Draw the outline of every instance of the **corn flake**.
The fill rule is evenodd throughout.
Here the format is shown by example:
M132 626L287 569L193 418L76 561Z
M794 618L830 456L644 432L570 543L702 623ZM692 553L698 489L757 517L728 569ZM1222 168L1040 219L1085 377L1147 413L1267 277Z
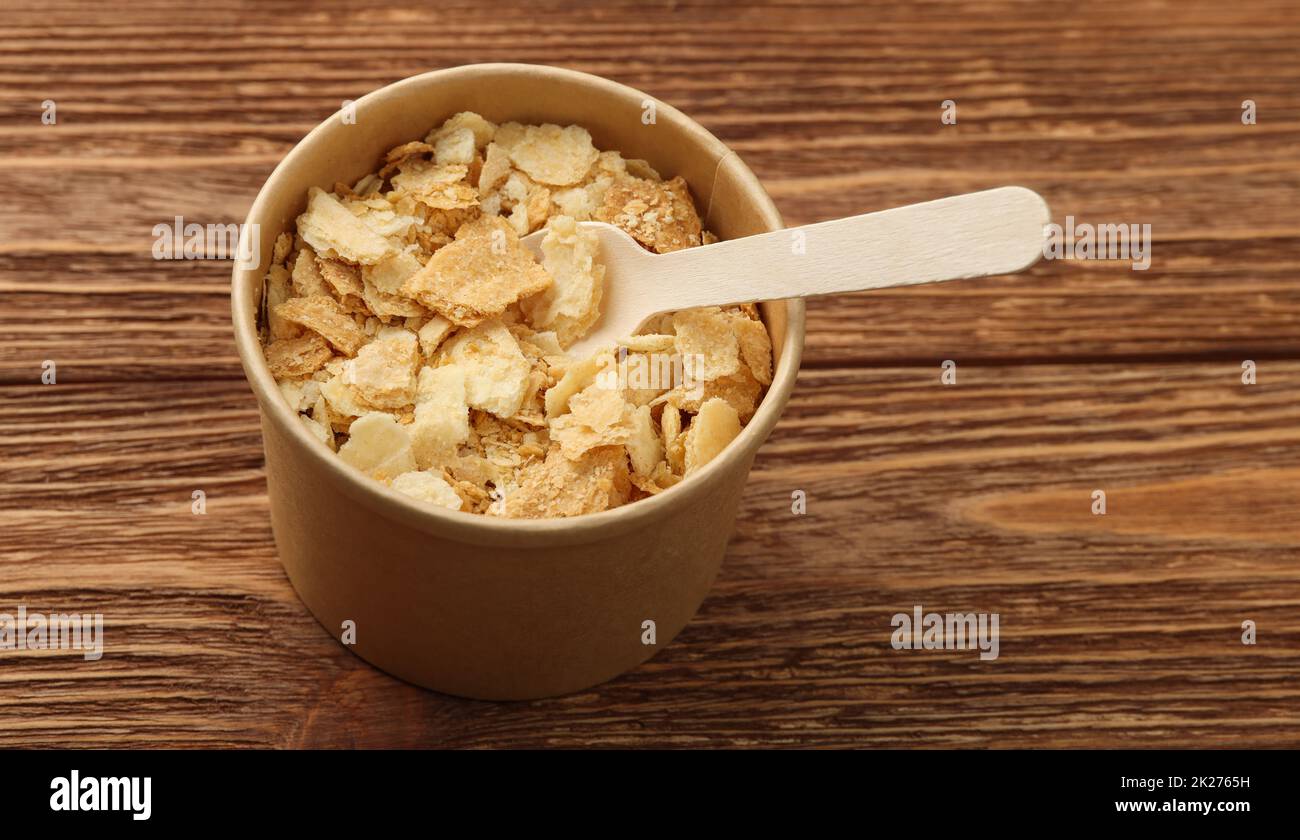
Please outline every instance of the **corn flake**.
M454 460L459 446L469 438L469 429L465 371L460 367L453 364L437 368L423 367L418 376L418 391L413 422L410 427L414 456L421 469L445 466Z
M278 305L273 310L278 317L316 332L337 349L347 355L354 355L366 341L367 337L364 331L342 308L338 302L327 296L319 295L307 298L293 298Z
M506 516L524 518L566 517L598 512L623 504L628 500L631 490L624 448L619 445L592 449L577 460L566 458L557 447L551 450L544 461L531 463L520 470L517 488L503 495Z
M463 127L452 129L437 139L435 146L435 160L440 165L463 165L468 166L473 160L477 152L477 142L473 131L468 128Z
M666 253L701 244L702 226L684 180L679 176L667 182L657 182L635 177L625 177L615 180L606 192L596 219L611 223L623 229L645 247L657 253Z
M679 353L702 359L702 370L698 371L699 376L707 381L735 373L740 368L739 341L733 328L731 318L718 307L705 307L676 313L672 318L675 332L675 346Z
M567 411L570 400L574 395L590 386L600 373L614 365L614 356L608 352L602 352L569 366L555 385L546 392L545 399L545 411L547 419L555 418Z
M483 148L492 140L497 130L497 126L477 113L466 111L455 114L447 120L438 128L430 132L425 139L425 143L435 143L442 137L461 129L469 129L474 136L474 141L477 148Z
M303 247L298 253L292 269L291 282L295 295L301 297L309 297L317 295L327 295L331 294L330 288L326 283L321 274L315 253L308 247Z
M737 336L740 356L758 384L765 386L771 384L773 358L771 340L765 326L761 321L741 313L731 313L733 328Z
M291 296L291 276L289 270L278 264L270 268L265 279L266 308L269 334L272 339L292 338L302 333L302 328L297 324L285 319L277 310L280 305L288 301Z
M521 298L543 291L551 285L551 278L521 243L507 223L497 217L481 217L464 225L457 233L455 241L436 252L425 266L408 281L407 292L421 303L461 326L472 327L502 314L508 306Z
M427 322L418 328L418 338L422 352L426 358L431 357L441 344L455 329L454 325L443 316L435 314L429 318Z
M391 247L387 239L374 231L332 195L314 186L310 191L307 211L297 218L298 234L319 253L339 257L354 263L371 264L379 261L389 254Z
M685 447L685 474L688 475L707 464L740 433L741 425L735 409L724 400L715 398L705 402L693 420L686 436Z
M375 406L370 406L359 396L354 387L346 383L344 375L340 372L320 384L321 395L327 402L333 419L332 423L336 429L345 430L353 419L376 410Z
M470 330L460 332L443 347L442 355L449 363L461 366L465 373L467 402L472 407L506 419L518 412L529 387L529 375L533 367L521 351L518 341L500 321L488 321Z
M649 477L664 456L664 450L651 415L651 407L642 405L631 414L631 431L626 441L626 445L633 470L637 475Z
M585 178L598 156L588 131L580 126L561 127L552 123L539 126L527 126L519 137L508 140L511 159L518 168L536 181L553 186L567 186L579 183ZM501 143L501 133L496 138Z
M306 377L318 370L333 357L333 353L326 341L317 333L311 332L293 338L277 340L266 346L265 353L270 371L277 380Z
M410 436L406 428L398 423L389 413L373 412L362 415L351 424L348 441L339 448L339 456L347 463L376 478L389 479L417 469L412 450Z
M463 508L463 500L441 474L422 471L405 472L392 479L390 486L395 490L417 499L435 504L439 506L458 511Z
M416 394L416 372L420 359L418 341L415 334L403 328L385 328L377 338L361 348L354 359L348 361L343 378L367 404L378 408L395 409L414 404Z
M522 308L534 327L554 331L562 347L567 347L586 334L599 318L603 288L604 266L597 263L598 237L594 232L580 229L571 217L556 217L551 223L542 243L543 266L554 282L548 289L522 301Z
M359 268L338 260L322 259L318 258L318 267L322 278L325 283L332 291L335 297L342 302L350 296L361 297L364 289Z
M620 391L601 387L599 382L570 398L567 413L550 421L551 439L558 443L565 457L577 459L589 450L601 446L625 444L633 434L634 427L630 409Z
M480 172L477 184L481 193L486 194L504 182L512 171L512 163L508 150L496 143L492 143L487 146L485 160Z

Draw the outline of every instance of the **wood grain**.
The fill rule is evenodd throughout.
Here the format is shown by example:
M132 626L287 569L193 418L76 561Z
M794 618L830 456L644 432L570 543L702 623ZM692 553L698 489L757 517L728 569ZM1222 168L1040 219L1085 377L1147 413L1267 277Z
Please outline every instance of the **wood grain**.
M403 686L343 652L298 603L275 560L262 493L255 405L243 382L133 383L3 388L1 457L7 465L0 528L17 549L6 568L0 598L49 612L69 603L105 613L108 647L93 666L58 654L10 659L4 672L3 740L33 745L77 725L85 743L444 745L714 744L1039 745L1151 744L1268 745L1295 726L1300 637L1292 514L1300 500L1299 361L1265 363L1253 388L1226 364L960 367L958 386L940 386L936 368L806 370L781 428L763 451L723 574L697 620L650 664L606 686L563 699L517 704L468 703ZM908 653L890 649L890 617L919 603L928 609L999 612L1003 637L1000 659L988 665L966 652ZM1262 641L1255 649L1240 645L1240 622L1257 621ZM1108 490L1108 515L1091 515L1091 492ZM807 492L808 515L791 515L790 493ZM207 492L208 514L190 513L191 490ZM186 426L203 427L201 447Z
M1300 503L1300 227L1295 210L1300 196L1300 23L1290 2L1094 3L1026 8L1016 2L838 3L497 3L490 17L471 3L274 4L41 4L14 0L0 23L0 157L11 196L0 208L0 606L105 613L106 656L93 664L65 654L0 651L0 746L27 746L1300 746L1300 571L1294 513ZM460 701L404 685L350 656L301 607L277 562L269 530L257 415L229 338L228 263L153 261L151 227L179 215L196 222L238 222L275 162L341 101L425 69L490 59L557 63L631 83L693 115L744 156L794 225L1015 182L1044 194L1058 219L1152 224L1154 262L1145 273L1107 262L1043 262L1024 275L815 301L810 307L806 365L789 409L757 462L724 571L697 619L650 663L606 685L559 700L504 704ZM918 604L929 610L999 612L1003 645L995 663L964 651L893 651L890 616ZM58 125L40 125L42 100L58 102ZM58 362L58 385L38 384L45 359ZM1244 98L1257 100L1259 124L1240 124ZM1241 645L1241 621L1258 622L1258 645ZM942 360L957 361L957 385L939 384ZM958 124L939 123L942 100L958 102ZM1242 360L1258 362L1258 385L1241 384ZM790 514L792 491L808 493L807 515ZM192 490L208 494L207 515L190 513ZM1107 515L1090 513L1095 489L1107 492Z

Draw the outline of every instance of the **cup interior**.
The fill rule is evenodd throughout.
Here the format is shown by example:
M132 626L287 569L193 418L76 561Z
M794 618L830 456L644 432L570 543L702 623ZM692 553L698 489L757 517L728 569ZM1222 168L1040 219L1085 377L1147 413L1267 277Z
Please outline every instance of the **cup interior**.
M680 111L624 85L579 72L533 65L483 64L431 72L394 83L354 102L354 121L343 111L333 114L302 140L271 174L250 210L245 229L258 245L259 266L237 266L232 280L232 306L236 341L247 376L260 402L264 418L331 460L353 498L384 505L385 511L415 525L452 522L464 532L509 529L521 538L600 519L630 521L653 515L689 482L705 480L730 460L752 454L769 434L792 389L802 349L804 308L801 299L764 302L759 308L772 339L775 361L773 381L754 415L735 441L690 479L668 492L608 511L562 520L516 520L464 515L423 505L351 470L311 438L282 398L263 358L258 333L263 281L275 240L305 208L308 189L315 186L328 190L337 182L352 183L376 169L388 149L418 138L458 111L474 111L495 122L578 124L588 129L597 148L618 150L627 158L644 158L666 178L681 175L688 183L706 228L725 240L782 228L780 215L750 169L720 141Z

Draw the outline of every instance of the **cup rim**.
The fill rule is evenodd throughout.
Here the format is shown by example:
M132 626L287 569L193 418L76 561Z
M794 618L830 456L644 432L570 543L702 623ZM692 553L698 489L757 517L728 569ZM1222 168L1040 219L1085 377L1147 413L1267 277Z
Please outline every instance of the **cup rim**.
M479 545L549 547L611 537L671 516L673 509L706 500L735 462L757 451L777 422L793 388L801 359L804 335L804 301L799 298L785 299L786 331L772 381L755 412L740 434L704 467L665 492L602 512L547 519L514 519L447 510L409 497L361 473L315 441L284 399L265 361L256 324L261 302L250 299L260 268L241 266L237 261L232 273L231 305L235 341L245 375L258 401L262 420L307 451L349 498L376 513L428 533ZM630 86L578 71L544 65L487 62L437 70L411 76L372 91L354 102L357 114L364 110L367 103L461 76L535 76L549 82L598 88L609 94L636 102L655 101L658 119L674 120L714 155L719 166L728 162L765 225L774 230L784 226L776 207L753 172L728 147L683 112ZM244 230L261 223L271 196L279 192L278 180L320 140L340 112L329 115L292 148L269 175L250 208Z

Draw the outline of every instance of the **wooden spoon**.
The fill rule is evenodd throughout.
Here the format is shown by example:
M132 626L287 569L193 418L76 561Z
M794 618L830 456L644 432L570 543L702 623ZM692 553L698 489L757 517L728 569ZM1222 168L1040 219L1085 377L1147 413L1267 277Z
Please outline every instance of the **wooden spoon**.
M635 333L650 316L672 310L841 293L1012 273L1027 269L1041 257L1049 211L1042 197L1027 188L1009 186L660 254L649 253L621 229L609 224L588 221L582 226L598 233L601 259L606 268L601 317L590 333L567 350L578 359ZM543 230L522 239L540 258Z

